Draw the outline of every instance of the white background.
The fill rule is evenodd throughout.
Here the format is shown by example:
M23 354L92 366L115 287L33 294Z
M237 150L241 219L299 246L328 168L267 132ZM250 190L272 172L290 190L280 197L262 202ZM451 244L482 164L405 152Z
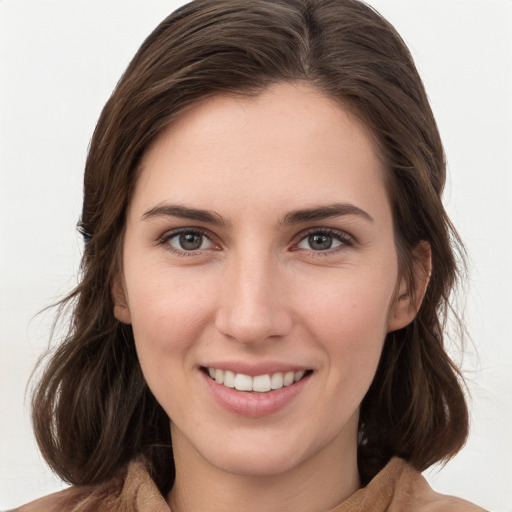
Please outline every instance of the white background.
M54 312L37 313L74 287L82 244L74 229L81 208L81 179L88 144L98 115L120 75L146 35L182 1L52 1L0 0L0 419L0 509L10 508L62 487L39 456L31 432L25 387L36 359L47 345ZM510 333L512 273L512 162L512 0L372 0L372 4L393 23L409 45L426 85L446 148L450 174L445 203L469 250L470 270L465 314L474 345L468 344L463 366L472 396L472 433L466 448L442 470L426 473L436 490L461 496L496 511L512 512L512 337Z

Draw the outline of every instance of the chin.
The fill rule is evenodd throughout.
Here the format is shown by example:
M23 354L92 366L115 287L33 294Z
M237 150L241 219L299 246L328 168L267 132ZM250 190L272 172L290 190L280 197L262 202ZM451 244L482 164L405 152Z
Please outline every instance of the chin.
M218 469L227 473L243 476L252 477L266 477L273 476L285 473L300 465L302 461L302 456L297 453L297 449L295 449L293 455L275 450L270 453L257 447L254 449L248 449L241 451L231 451L220 454L212 454L207 461Z
M223 438L217 437L218 443L206 443L201 439L195 446L195 451L211 465L220 470L228 473L242 476L263 477L281 475L296 470L306 469L313 460L322 459L326 464L334 452L346 451L346 444L342 439L327 429L313 437L306 429L294 432L289 429L285 431L270 431L263 427L259 429L250 429L246 431L234 429Z

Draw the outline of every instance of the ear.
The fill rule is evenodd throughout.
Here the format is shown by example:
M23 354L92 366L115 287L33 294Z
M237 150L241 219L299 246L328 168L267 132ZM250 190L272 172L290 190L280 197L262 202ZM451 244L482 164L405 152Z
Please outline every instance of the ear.
M118 274L114 279L112 285L112 292L114 303L114 315L116 319L123 323L127 324L131 324L131 316L126 295L124 284L120 275Z
M394 302L390 310L388 322L388 332L392 332L400 329L406 326L413 321L420 307L426 292L430 277L432 265L431 256L431 248L428 242L422 240L414 250L412 255L413 259L412 277L413 279L412 290L406 276L402 276L399 286L399 289Z

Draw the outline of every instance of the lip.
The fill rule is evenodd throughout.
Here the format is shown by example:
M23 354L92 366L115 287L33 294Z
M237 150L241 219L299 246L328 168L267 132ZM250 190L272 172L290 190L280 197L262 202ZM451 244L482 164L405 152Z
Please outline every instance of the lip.
M269 416L278 412L294 401L303 391L309 382L311 377L311 372L306 373L304 377L291 385L263 393L255 392L240 391L230 388L218 383L214 380L204 371L199 371L208 390L211 394L214 400L223 408L238 415L250 418L255 418ZM251 373L245 373L252 376L282 371L282 364L277 370L269 371L269 366L265 366L264 370L255 366L250 367ZM224 369L222 366L211 366L215 368ZM230 365L227 369L231 369L235 367ZM288 371L292 371L290 367L287 367ZM246 366L245 372L250 369ZM238 373L244 373L241 369ZM299 368L296 371L303 369Z

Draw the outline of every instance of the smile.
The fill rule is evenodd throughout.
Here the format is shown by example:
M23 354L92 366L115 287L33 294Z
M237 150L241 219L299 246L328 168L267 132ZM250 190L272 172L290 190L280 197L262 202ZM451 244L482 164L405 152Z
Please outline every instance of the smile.
M243 391L265 393L273 390L277 390L297 382L303 378L306 373L306 370L282 372L277 372L270 374L264 374L255 376L251 376L240 373L235 373L229 370L225 370L208 367L207 371L210 377L218 383L228 388L235 389L238 391Z

